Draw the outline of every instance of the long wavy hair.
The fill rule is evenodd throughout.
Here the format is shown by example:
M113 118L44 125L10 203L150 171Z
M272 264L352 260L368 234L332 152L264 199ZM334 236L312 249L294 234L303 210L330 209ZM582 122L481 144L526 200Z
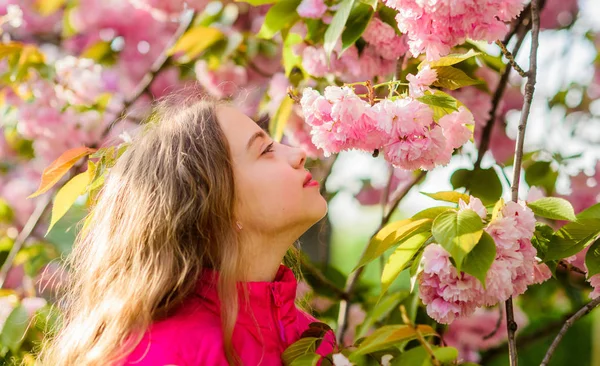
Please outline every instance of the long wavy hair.
M222 304L221 316L225 353L230 364L241 363L231 341L238 310L238 295L235 281L243 271L238 233L235 229L234 204L236 200L232 163L227 140L216 119L217 102L195 95L190 97L172 97L157 103L152 117L111 170L94 207L90 211L91 223L78 234L74 247L65 264L70 273L58 305L62 313L62 325L43 348L39 360L44 365L82 365L115 364L133 350L153 321L166 317L193 292L203 268L212 268L220 271L218 291Z

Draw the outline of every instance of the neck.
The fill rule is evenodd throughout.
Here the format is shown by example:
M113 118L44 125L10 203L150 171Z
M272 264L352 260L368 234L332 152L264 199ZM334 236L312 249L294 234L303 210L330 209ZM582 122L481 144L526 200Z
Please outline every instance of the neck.
M273 281L287 251L294 243L295 239L281 237L277 238L269 237L271 238L257 237L251 239L247 238L241 242L243 248L247 248L244 258L246 258L246 275L243 281L250 282L269 282Z

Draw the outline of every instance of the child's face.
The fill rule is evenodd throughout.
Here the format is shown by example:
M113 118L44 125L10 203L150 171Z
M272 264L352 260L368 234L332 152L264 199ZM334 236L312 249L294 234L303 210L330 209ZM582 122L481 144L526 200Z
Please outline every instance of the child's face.
M327 205L319 190L319 186L314 180L306 184L308 172L304 166L306 155L302 149L290 147L273 141L254 121L233 107L219 106L217 110L217 118L229 142L232 158L237 198L236 207L236 216L245 231L250 230L261 235L296 236L294 240L327 213Z

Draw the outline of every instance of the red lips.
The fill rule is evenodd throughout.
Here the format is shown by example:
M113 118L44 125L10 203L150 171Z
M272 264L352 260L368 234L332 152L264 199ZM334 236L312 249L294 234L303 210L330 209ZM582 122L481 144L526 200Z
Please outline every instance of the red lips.
M320 184L317 182L318 181L312 180L312 175L309 171L306 176L304 181L303 186L304 187L318 186Z
M306 186L308 182L309 183L312 179L312 174L309 172L308 172L303 183L303 186Z

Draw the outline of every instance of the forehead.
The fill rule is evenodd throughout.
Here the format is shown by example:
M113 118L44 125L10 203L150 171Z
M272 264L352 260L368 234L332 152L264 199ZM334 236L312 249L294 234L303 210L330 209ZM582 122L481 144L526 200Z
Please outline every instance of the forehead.
M249 140L255 133L261 131L261 129L256 122L243 113L231 106L222 105L217 107L216 112L217 118L230 146L232 156L235 157L244 154L246 151L246 147Z

